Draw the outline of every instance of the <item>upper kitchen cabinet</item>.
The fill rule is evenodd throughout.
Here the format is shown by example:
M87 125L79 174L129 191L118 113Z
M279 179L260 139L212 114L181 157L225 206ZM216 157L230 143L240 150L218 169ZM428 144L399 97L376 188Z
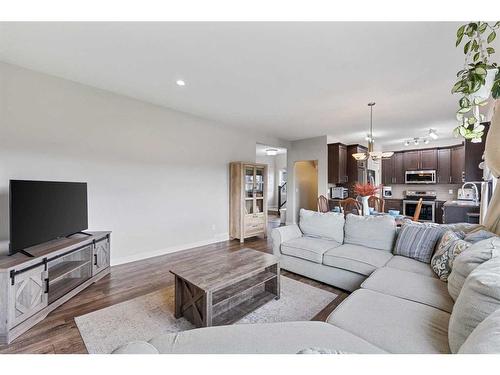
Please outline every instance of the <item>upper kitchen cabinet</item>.
M436 170L438 161L437 160L437 149L423 149L425 150L420 150L420 169L425 170Z
M404 158L405 156L403 152L395 152L391 158L382 159L382 184L386 185L397 184L404 184L405 180Z
M404 157L404 171L429 170L433 170L437 169L437 149L425 149L423 150L417 150L407 151L403 153Z
M349 184L358 183L367 183L367 160L360 161L356 160L352 155L356 153L362 153L367 152L367 148L357 144L347 146L347 181Z
M437 184L444 184L451 183L451 148L444 148L442 149L438 149L437 152L438 165L437 166Z
M419 155L419 151L415 150L416 151L408 151L404 152L404 169L408 171L417 170L421 169L420 168Z
M463 145L451 147L451 177L450 182L453 184L460 184L465 182L465 148Z
M328 182L332 184L344 184L348 182L347 167L347 146L338 142L333 144L328 144Z

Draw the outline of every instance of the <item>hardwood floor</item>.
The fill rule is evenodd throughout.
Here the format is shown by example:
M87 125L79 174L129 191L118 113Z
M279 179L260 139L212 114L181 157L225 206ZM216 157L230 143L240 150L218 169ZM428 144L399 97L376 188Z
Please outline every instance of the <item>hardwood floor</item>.
M0 346L0 353L87 353L85 346L74 321L74 317L89 313L170 286L174 284L174 277L168 271L171 266L199 255L208 256L215 253L236 251L244 247L266 252L273 252L270 236L266 239L258 238L248 240L242 245L236 240L223 242L126 264L112 267L111 273L76 296L55 310L44 320L15 340L10 345ZM328 315L348 294L343 291L313 280L283 270L281 274L300 281L335 293L339 296L312 319L314 320L325 320ZM279 220L270 220L270 229L279 225Z

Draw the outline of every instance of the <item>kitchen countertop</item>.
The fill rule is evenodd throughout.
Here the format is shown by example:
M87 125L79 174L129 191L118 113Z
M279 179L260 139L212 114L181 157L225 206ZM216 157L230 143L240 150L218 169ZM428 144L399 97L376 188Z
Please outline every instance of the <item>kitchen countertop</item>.
M458 200L453 200L449 201L446 201L444 204L445 207L451 206L456 207L479 207L480 205L480 203L476 204L472 201Z

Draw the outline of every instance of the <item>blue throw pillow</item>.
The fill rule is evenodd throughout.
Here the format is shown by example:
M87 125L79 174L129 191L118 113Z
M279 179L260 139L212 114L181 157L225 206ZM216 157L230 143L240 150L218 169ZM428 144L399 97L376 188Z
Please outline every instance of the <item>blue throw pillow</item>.
M437 224L431 223L424 223L413 222L409 223L405 223L401 228L398 234L395 247L394 254L403 256L417 260L429 264L437 242L440 240L446 229L441 227Z

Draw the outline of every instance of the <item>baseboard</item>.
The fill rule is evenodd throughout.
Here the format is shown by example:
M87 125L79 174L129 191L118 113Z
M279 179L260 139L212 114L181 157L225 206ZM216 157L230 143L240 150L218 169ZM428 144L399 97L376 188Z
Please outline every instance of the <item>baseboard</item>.
M174 246L168 248L160 249L144 253L136 254L130 256L120 257L115 259L111 258L111 266L114 266L123 264L142 260L167 254L199 247L208 245L229 240L229 235L230 234L226 233L215 235L212 239Z

